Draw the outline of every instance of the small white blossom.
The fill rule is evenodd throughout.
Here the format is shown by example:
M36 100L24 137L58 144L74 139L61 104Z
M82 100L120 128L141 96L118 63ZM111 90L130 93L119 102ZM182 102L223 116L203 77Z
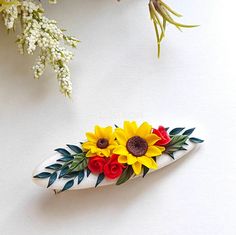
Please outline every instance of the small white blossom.
M59 84L61 92L67 96L70 96L72 92L72 84L70 78L70 72L68 66L69 61L71 60L73 56L72 52L61 46L61 41L71 47L76 47L79 41L75 38L70 36L65 35L62 30L58 28L56 20L51 20L43 15L44 10L42 9L41 5L37 4L30 0L22 0L18 6L12 5L3 11L3 17L5 25L9 29L13 28L15 20L18 18L18 13L21 21L22 27L22 33L17 36L17 42L20 53L33 54L39 48L40 54L33 68L35 78L40 78L44 72L45 68L47 64L51 65L56 74ZM56 1L48 1L51 3L56 3Z
M3 19L4 21L4 25L5 25L7 29L12 29L14 26L15 21L18 17L18 10L17 8L18 4L11 4L13 5L6 6L4 10L2 12ZM6 0L7 4L9 2L10 4L11 0Z

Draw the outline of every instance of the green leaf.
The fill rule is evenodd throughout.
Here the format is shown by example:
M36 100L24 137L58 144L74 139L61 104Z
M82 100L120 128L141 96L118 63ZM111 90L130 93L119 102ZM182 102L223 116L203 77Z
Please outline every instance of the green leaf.
M81 161L77 168L78 171L84 170L87 166L88 164L86 156L82 162Z
M59 159L56 161L67 162L68 162L74 159L74 157L72 156L66 156L64 157Z
M143 176L144 178L149 171L149 168L145 166L143 166Z
M45 179L50 177L51 175L51 173L47 172L43 172L38 174L34 176L32 177L34 178Z
M170 131L169 135L177 135L178 134L186 128L181 128L183 127L179 128L174 128L174 129Z
M62 165L57 163L50 165L46 167L46 169L57 170L59 170Z
M74 184L74 180L73 179L71 180L66 183L61 191L62 192L67 190L71 188Z
M85 170L81 171L80 171L78 175L78 184L82 183L81 182L84 178L84 174L85 176L84 171Z
M79 175L79 172L77 171L73 171L71 172L70 172L64 175L62 178L71 178L75 177Z
M177 151L182 149L183 151L183 146L188 139L189 137L185 135L174 135L171 139L170 143L168 144L167 145L165 150L164 153L171 154Z
M173 136L171 139L170 143L168 143L166 147L169 148L167 147L173 146L180 147L185 143L188 138L188 136L180 135L175 135L177 136Z
M123 172L120 177L116 183L116 185L119 185L125 183L133 174L134 173L133 170L132 166L128 166Z
M194 132L195 128L192 128L187 130L182 134L185 135L189 136Z
M70 156L71 155L70 152L66 151L68 150L61 148L56 149L54 150L64 156Z
M68 168L70 168L70 172L71 171L77 168L79 164L79 162L72 162L71 166Z
M59 175L59 178L61 178L65 175L68 174L70 169L69 170L69 166L64 166L66 167L63 167Z
M179 150L181 150L186 151L187 149L183 147L180 147Z
M55 172L52 174L51 175L49 179L49 181L47 187L48 188L54 183L57 178L57 172Z
M95 187L95 188L102 182L105 177L104 173L102 173L98 175L97 181Z
M73 151L76 153L82 153L83 152L82 149L77 146L73 145L68 145L70 144L66 145Z
M87 176L88 178L91 172L89 168L87 168Z
M203 143L204 141L204 140L197 138L193 137L192 136L189 140L194 143Z
M174 160L175 160L174 155L173 153L169 153L168 155Z

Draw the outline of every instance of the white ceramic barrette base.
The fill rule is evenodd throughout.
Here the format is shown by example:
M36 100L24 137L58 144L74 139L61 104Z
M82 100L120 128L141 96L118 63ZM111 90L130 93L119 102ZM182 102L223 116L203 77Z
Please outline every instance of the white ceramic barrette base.
M165 154L164 154L157 158L158 169L156 170L151 170L147 173L149 174L162 168L176 161L189 153L189 152L197 145L188 141L188 146L185 148L188 150L183 151L179 151L175 153L175 159L172 159L169 155ZM91 174L90 173L89 177L85 177L79 185L75 185L68 190L73 190L91 188L95 187L95 186L97 179L97 175ZM34 170L33 175L39 174L41 172L45 171L45 167L54 163L61 157L61 155L57 153L43 162ZM62 189L65 184L68 180L62 178L58 179L58 177L55 182L51 185L49 189L52 189L58 191ZM39 186L47 188L48 183L48 179L41 179L33 178L33 182ZM114 184L116 183L117 179L113 180L110 180L105 178L98 186L98 187L103 186ZM142 173L140 175L133 177L129 178L132 179L142 177Z

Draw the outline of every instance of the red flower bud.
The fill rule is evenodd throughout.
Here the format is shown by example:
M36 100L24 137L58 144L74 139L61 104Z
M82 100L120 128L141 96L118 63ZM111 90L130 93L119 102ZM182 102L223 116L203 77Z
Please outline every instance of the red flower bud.
M164 127L163 126L159 126L159 128L157 129L153 129L153 133L160 137L161 139L156 142L155 145L163 146L168 144L171 140L171 139L168 134Z
M125 169L125 166L118 162L118 155L113 154L107 162L104 167L104 173L106 177L110 179L114 179L118 177L122 174L123 170L124 167Z
M89 160L88 167L91 172L96 174L97 173L99 174L103 172L105 163L106 163L106 160L102 157L96 156L94 157L90 157Z

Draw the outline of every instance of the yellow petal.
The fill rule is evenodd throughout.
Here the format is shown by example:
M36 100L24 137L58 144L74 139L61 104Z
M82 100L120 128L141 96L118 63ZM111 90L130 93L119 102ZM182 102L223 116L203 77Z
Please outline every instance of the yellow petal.
M149 146L147 151L145 155L149 157L151 157L158 156L162 154L161 150L157 147L155 146Z
M101 127L96 125L95 128L95 134L98 139L100 138L104 138L105 136L104 135L103 128L101 128Z
M157 141L161 139L161 138L154 134L151 134L147 135L145 139L147 142L149 146L154 145Z
M128 155L128 151L127 151L125 146L120 145L114 149L113 153L121 155Z
M88 142L83 143L82 146L83 148L88 150L96 146L95 143L91 142L88 141Z
M86 157L90 157L94 156L93 152L92 154L91 151L89 151L86 153Z
M117 140L119 143L120 144L124 146L126 145L127 139L125 133L122 129L117 130L115 131L115 135L117 139Z
M153 169L157 169L157 164L152 158L144 156L138 158L138 162L139 162L143 165L149 168Z
M108 146L107 148L111 150L112 150L117 147L117 144L115 143L113 144Z
M118 162L121 163L127 163L127 156L123 156L121 154L118 158Z
M109 138L109 145L116 144L115 139L115 134L112 134Z
M105 128L103 128L104 137L108 139L110 139L111 138L113 133L112 128L113 127L109 126Z
M130 165L134 164L137 160L137 157L134 156L130 154L128 154L127 159L127 163Z
M108 149L102 149L101 152L104 156L109 157L110 155L110 150Z
M88 140L88 141L93 142L95 142L96 143L98 139L97 138L93 133L89 132L88 133L87 131L86 136Z
M151 133L151 128L152 130L151 124L150 126L147 122L143 122L145 123L142 123L140 127L138 129L136 133L136 135L141 137L144 138L149 134Z
M159 148L161 152L165 151L165 147L161 146L155 146Z
M137 175L141 173L141 169L142 165L141 163L137 161L138 162L135 162L132 166L133 169L135 174Z
M124 130L127 138L129 138L135 135L137 130L137 126L136 122L132 122L126 121L124 123Z

